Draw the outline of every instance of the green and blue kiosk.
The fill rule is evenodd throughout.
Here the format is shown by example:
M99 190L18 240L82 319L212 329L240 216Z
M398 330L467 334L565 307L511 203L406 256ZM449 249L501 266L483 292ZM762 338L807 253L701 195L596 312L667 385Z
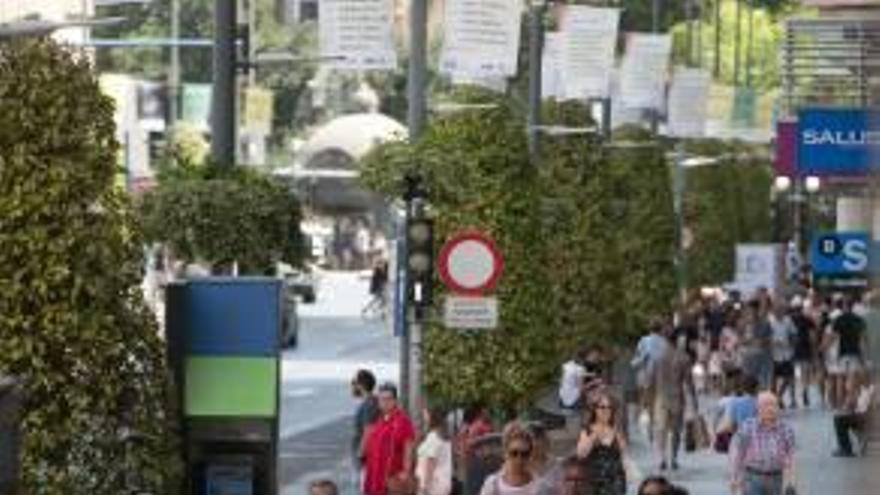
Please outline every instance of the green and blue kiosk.
M282 281L274 278L257 277L211 278L193 279L169 285L166 309L168 358L178 389L183 422L184 450L187 467L187 495L274 495L278 493L277 468L280 372L280 356L283 312Z

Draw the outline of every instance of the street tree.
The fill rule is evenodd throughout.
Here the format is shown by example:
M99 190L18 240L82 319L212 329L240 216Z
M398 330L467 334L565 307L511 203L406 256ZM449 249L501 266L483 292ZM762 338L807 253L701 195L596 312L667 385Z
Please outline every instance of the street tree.
M596 140L578 136L545 138L540 166L529 163L523 127L524 116L516 101L468 89L457 96L455 100L494 106L483 110L469 110L433 120L418 143L385 143L367 157L362 169L364 184L391 197L399 195L402 176L415 172L425 178L439 242L459 229L478 228L493 236L505 256L505 273L496 291L501 303L501 325L496 331L474 332L451 330L434 321L425 335L425 384L432 399L456 405L480 400L502 410L523 410L557 373L558 366L582 344L629 345L650 317L667 309L675 293L672 251L674 238L668 170L657 147L636 156L606 154ZM583 106L547 104L546 117L562 124L582 127L589 124ZM442 296L443 288L438 285L434 290Z
M144 263L141 232L126 195L116 187L119 145L114 138L113 101L102 95L87 57L40 38L0 43L0 373L20 377L24 389L22 475L24 493L55 495L111 495L133 493L177 494L180 469L176 416L164 359L164 346L140 288Z
M270 274L278 261L296 266L301 264L305 252L304 240L299 227L301 217L299 201L287 187L260 173L244 167L222 167L208 163L201 164L182 162L161 171L158 186L145 194L140 203L140 212L147 240L169 248L174 258L187 264L204 262L214 273L229 273L233 265L237 265L240 274Z

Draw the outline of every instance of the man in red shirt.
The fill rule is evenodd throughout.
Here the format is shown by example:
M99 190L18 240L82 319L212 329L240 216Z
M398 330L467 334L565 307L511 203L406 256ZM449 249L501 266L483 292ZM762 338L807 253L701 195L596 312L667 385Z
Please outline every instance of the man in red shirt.
M364 450L365 460L365 477L363 491L364 495L386 495L397 487L404 486L411 483L413 470L413 447L415 439L415 429L412 422L398 405L397 388L392 384L384 384L378 390L378 403L381 416L372 426L367 437Z

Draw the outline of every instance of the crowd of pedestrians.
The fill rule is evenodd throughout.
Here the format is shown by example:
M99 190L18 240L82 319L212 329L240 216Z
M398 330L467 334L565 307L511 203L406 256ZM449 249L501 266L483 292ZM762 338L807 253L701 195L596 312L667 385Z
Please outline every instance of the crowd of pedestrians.
M628 361L639 394L634 404L653 450L655 464L641 473L631 457L627 425L632 414L627 400L608 386L608 359L595 348L583 350L562 365L558 398L560 407L583 419L575 447L568 457L555 458L543 424L516 421L498 426L484 407L475 404L460 411L425 409L421 416L422 435L398 403L396 388L391 383L377 386L374 375L361 369L352 381L353 394L358 398L352 447L355 486L362 495L623 495L633 492L646 495L680 495L688 492L664 476L682 468L680 452L702 450L707 455L727 455L730 492L735 495L787 495L796 492L795 465L796 433L780 414L781 409L817 407L830 411L838 446L835 456L855 456L860 446L851 440L866 428L874 394L867 356L864 309L857 298L838 295L826 298L813 294L784 301L761 290L748 301L729 294L724 300L715 297L688 304L672 318L656 318ZM311 485L313 495L335 495L336 487L325 480ZM474 470L474 459L483 459L480 469Z

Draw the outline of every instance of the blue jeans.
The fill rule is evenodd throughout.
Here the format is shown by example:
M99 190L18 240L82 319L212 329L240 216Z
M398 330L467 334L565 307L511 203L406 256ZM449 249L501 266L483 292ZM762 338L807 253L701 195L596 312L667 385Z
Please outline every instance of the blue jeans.
M782 474L770 475L763 475L747 471L744 476L743 491L743 495L783 495L783 478Z

